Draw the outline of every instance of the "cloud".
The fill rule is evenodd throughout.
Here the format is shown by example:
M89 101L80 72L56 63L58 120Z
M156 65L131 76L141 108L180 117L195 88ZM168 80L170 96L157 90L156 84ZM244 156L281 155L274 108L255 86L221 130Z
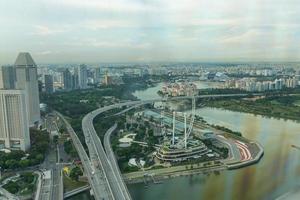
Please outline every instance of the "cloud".
M72 50L84 57L99 59L95 55L105 52L109 59L119 59L118 56L127 55L129 60L145 52L141 57L145 58L173 60L179 57L186 60L204 57L214 59L225 55L229 57L248 56L248 52L270 52L281 52L285 55L289 55L300 59L300 55L287 50L296 48L300 41L300 16L298 15L300 8L299 0L253 0L249 1L233 0L222 1L218 0L90 0L26 0L26 3L15 0L1 0L0 5L0 22L2 26L0 37L5 39L0 41L0 52L9 51L15 53L20 49L39 53L41 58L54 57ZM255 56L264 56L265 54L255 53Z
M220 41L221 43L226 44L233 44L231 45L245 43L254 41L259 39L260 42L263 36L264 37L268 35L268 33L260 31L261 30L252 29L250 30L248 30L239 34L227 36L228 37L223 37Z
M148 42L136 42L132 40L126 39L128 40L107 40L107 41L94 38L85 38L75 41L69 41L64 43L64 45L71 46L86 48L90 47L99 48L114 48L141 49L146 49L152 47L152 44Z
M34 25L34 31L30 34L35 35L44 36L55 35L61 33L67 32L66 27L62 28L64 27L62 27L58 29L59 28L54 29L56 28L51 28L47 26L41 25Z
M99 19L95 20L88 20L83 22L82 26L88 29L93 30L104 29L121 28L132 28L137 26L136 24L129 20L125 20L119 19L115 20L111 19L104 20L106 19Z
M39 52L35 53L38 55L48 55L54 53L52 51L48 50Z
M46 3L51 3L58 4L63 6L72 7L83 9L98 10L98 11L109 12L142 12L154 10L156 8L149 5L143 3L139 1L121 0L90 0L86 1L80 0L67 0L61 1L57 0L55 1L51 1Z

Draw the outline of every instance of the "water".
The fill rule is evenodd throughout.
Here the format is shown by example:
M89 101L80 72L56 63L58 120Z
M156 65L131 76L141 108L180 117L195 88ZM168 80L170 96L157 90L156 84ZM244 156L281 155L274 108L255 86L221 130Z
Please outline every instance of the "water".
M68 200L92 200L95 199L91 197L93 196L91 196L89 191L85 191L87 192L83 192L73 196L67 199Z
M258 141L264 147L265 155L258 164L236 170L227 171L223 171L219 174L184 176L166 180L161 184L153 184L146 188L141 184L136 184L128 186L134 200L151 200L156 199L169 200L167 199L178 200L182 199L197 200L201 199L210 200L228 200L235 199L240 200L255 199L275 199L285 194L294 189L300 189L300 151L291 147L291 143L300 146L300 124L296 122L288 120L281 120L243 113L227 111L219 109L207 108L197 109L197 113L210 123L222 125L234 130L239 131L247 138Z
M149 88L145 90L137 90L132 94L141 100L145 100L157 98L161 98L160 97L157 93L162 87L165 83L161 83L163 82L159 83L154 87ZM195 81L194 84L196 84L198 89L216 88L220 86L221 84L222 83L215 82L211 82Z

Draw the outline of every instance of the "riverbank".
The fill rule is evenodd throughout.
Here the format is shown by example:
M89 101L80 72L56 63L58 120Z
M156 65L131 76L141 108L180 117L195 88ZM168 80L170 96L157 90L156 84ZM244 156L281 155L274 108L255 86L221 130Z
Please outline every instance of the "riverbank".
M229 156L225 159L192 164L176 166L167 167L163 168L144 171L140 171L123 174L124 179L127 184L142 183L148 183L149 181L155 183L159 183L161 180L168 179L180 176L186 176L196 174L203 174L212 173L218 171L229 170L241 168L246 167L250 165L258 163L263 156L264 152L262 146L257 142L251 141L245 138L241 137L231 134L226 134L226 136L220 135L215 136L219 141L227 144L229 148Z
M184 176L196 174L201 174L211 173L215 171L219 171L226 170L226 166L222 163L218 164L215 164L208 162L204 163L201 163L201 165L196 164L177 166L165 168L151 170L134 172L123 174L124 179L127 184L141 183L145 183L149 181L153 182L155 183L163 180L166 179L174 178L180 176Z
M290 120L280 120L273 118L264 117L260 115L256 115L214 108L205 107L196 109L196 114L200 116L209 123L223 126L242 133L244 137L252 141L258 141L263 146L264 154L257 164L232 170L223 170L218 173L202 174L173 177L168 179L164 179L162 184L148 184L146 188L144 183L130 184L128 186L133 199L143 199L147 200L158 199L172 199L176 200L187 199L193 200L206 199L267 199L275 199L289 191L293 187L297 187L300 179L299 172L299 150L291 147L291 143L299 146L300 137L299 132L300 128L300 124ZM245 193L245 183L247 186L247 193ZM178 191L174 196L174 191Z
M268 117L272 117L278 119L287 119L291 120L300 121L300 96L281 96L277 97L267 97L263 99L231 99L230 101L225 99L209 101L205 102L206 106L210 107L217 108L234 111L254 114L256 115L260 115Z

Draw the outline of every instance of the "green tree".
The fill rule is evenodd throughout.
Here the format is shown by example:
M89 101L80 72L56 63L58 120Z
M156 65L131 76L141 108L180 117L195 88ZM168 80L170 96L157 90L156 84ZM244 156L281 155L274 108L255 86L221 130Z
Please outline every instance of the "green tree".
M30 164L30 160L26 159L21 160L19 161L19 165L21 168L25 168L29 166L30 166L31 162Z
M84 174L82 173L81 169L77 166L75 167L71 170L70 175L69 175L72 180L74 180L78 181L79 177L80 176Z
M14 159L9 159L11 160L7 160L5 163L5 164L7 167L7 168L11 169L15 169L19 167L19 165L18 161Z

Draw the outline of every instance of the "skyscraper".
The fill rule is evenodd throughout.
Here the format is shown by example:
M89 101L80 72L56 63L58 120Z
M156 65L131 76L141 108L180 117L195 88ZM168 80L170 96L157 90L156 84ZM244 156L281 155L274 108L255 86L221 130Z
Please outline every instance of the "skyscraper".
M15 88L16 74L15 68L11 66L1 66L0 69L0 88L7 89L13 89Z
M79 66L78 68L78 72L79 88L82 89L86 89L87 87L87 66L83 64Z
M100 83L101 81L101 71L100 67L95 69L94 78L94 83Z
M66 69L62 72L63 74L62 78L63 78L64 89L67 90L72 90L73 88L73 82L72 77L73 79L71 72L67 69Z
M45 92L48 93L53 93L54 89L53 84L53 79L52 75L47 74L47 75L44 76L45 86Z
M0 89L0 148L5 148L20 149L24 151L30 147L30 140L28 118L27 112L26 97L25 90L10 90Z
M28 115L29 125L32 126L38 122L39 122L40 118L39 100L38 83L37 71L37 67L30 54L26 52L21 52L18 56L15 62L16 77L16 81L15 86L16 89L25 90L25 93L28 106Z
M73 89L79 89L79 84L78 71L78 67L74 67L73 71L73 75L72 80Z

